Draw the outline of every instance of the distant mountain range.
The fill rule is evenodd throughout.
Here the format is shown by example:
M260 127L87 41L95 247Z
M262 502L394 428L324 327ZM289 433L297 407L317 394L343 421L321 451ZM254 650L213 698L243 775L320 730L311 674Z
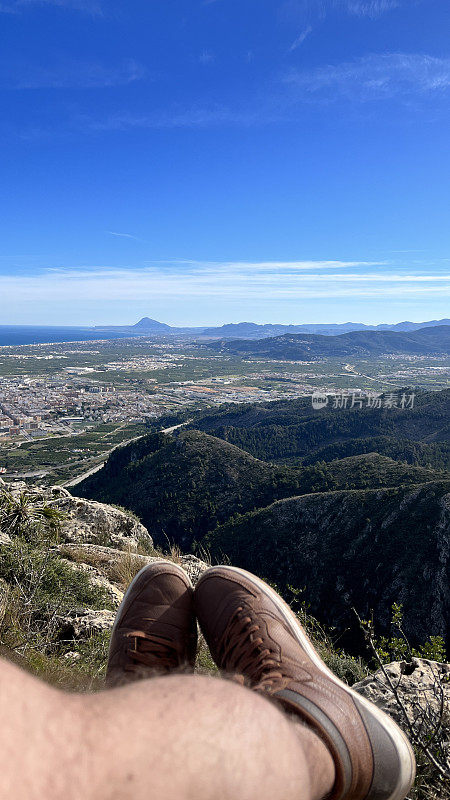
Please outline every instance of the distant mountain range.
M208 347L216 351L225 352L233 355L262 357L280 360L311 361L326 357L375 356L404 353L413 355L450 354L450 324L433 327L424 327L412 332L382 331L355 331L334 336L328 336L312 334L289 334L254 341L243 339L229 341L225 339L208 343Z
M450 319L445 319L438 321L431 321L420 323L415 323L406 321L395 324L382 324L375 326L369 326L362 323L322 324L289 325L275 324L267 324L261 325L246 322L235 324L229 324L214 328L207 328L203 330L203 336L218 336L222 338L263 338L289 334L309 333L330 336L361 330L370 331L392 331L405 332L414 331L426 327L432 327L444 325L450 325Z
M325 323L296 325L272 324L259 324L248 322L232 323L217 327L173 327L145 316L135 324L128 326L96 326L95 330L102 331L117 331L122 335L127 332L131 335L182 336L204 339L261 339L280 336L287 334L319 334L325 336L334 336L355 331L382 331L411 332L422 328L450 325L450 319L434 320L421 323L416 323L407 321L394 324L383 324L372 326L361 323L323 324Z

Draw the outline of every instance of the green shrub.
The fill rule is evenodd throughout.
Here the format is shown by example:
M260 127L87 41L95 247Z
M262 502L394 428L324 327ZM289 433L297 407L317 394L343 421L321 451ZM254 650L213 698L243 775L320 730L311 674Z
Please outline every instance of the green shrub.
M10 546L2 548L0 559L0 576L7 584L18 587L26 606L38 613L46 608L48 612L56 611L63 613L75 608L84 607L95 609L112 608L111 601L104 590L92 584L86 574L65 564L49 546L38 547L22 539L17 537Z
M376 648L378 658L383 663L405 660L410 662L412 658L423 658L440 662L446 662L445 640L440 636L430 636L428 640L421 644L416 648L411 646L403 629L403 608L401 604L393 603L391 610L391 636L376 636L374 632L374 625L373 620L367 621L360 620L360 624L365 631L372 634L374 647ZM376 660L374 666L379 666Z

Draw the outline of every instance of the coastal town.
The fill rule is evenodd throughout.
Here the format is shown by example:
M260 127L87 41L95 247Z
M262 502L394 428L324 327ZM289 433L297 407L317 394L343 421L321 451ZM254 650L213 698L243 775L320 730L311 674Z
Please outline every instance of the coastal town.
M388 357L368 360L318 359L311 361L294 361L234 356L212 350L203 344L185 339L166 341L149 336L131 339L10 346L0 347L0 473L10 478L38 480L48 484L58 482L67 484L101 465L114 448L148 432L189 419L191 413L222 405L288 400L311 396L313 408L372 407L386 408L391 393L410 386L404 405L411 404L411 388L448 387L450 373L448 357ZM377 399L381 393L386 393L383 402Z
M31 377L2 379L0 393L0 439L19 439L28 440L44 436L74 434L98 423L144 423L166 414L200 403L216 404L266 401L270 399L292 398L308 393L308 386L301 384L287 387L283 390L243 385L242 379L232 376L228 378L214 377L199 383L188 381L174 382L160 386L150 382L147 388L128 387L120 388L107 383L96 383L83 379L71 379L65 375L45 380ZM251 377L255 380L258 374Z
M295 362L234 358L210 353L205 347L185 342L163 342L144 337L137 340L78 342L76 348L71 344L0 347L0 442L10 446L47 437L76 435L100 425L151 424L161 416L177 413L185 409L219 405L225 403L264 402L312 395L316 391L331 393L338 391L348 394L387 391L407 385L421 385L425 388L429 380L448 386L449 374L448 358L444 360L406 357L402 360L386 359L382 362L363 366L335 361Z

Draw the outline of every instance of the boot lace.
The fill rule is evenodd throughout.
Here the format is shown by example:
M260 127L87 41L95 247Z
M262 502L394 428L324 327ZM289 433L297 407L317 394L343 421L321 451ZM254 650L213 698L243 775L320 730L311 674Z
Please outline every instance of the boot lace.
M137 672L144 667L155 669L159 671L167 671L181 664L182 660L182 646L179 641L169 639L153 634L146 633L142 631L131 631L126 634L126 638L130 640L130 643L126 650L128 659L125 670L129 672Z
M292 679L283 668L283 664L276 652L268 647L264 640L261 627L257 620L253 617L250 609L239 606L233 613L222 636L218 646L218 663L222 665L227 669L237 673L234 679L243 684L246 678L254 690L271 693L286 687Z

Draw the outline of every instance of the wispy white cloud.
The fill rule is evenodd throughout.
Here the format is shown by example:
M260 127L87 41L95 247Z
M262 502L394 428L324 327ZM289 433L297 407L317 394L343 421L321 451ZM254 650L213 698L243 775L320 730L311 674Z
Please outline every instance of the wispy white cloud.
M386 53L368 55L348 62L320 67L311 71L291 71L285 79L296 91L298 99L310 97L346 97L353 100L366 101L373 99L386 99L398 96L425 95L444 91L450 89L450 58L439 58L422 54Z
M112 236L117 237L129 239L137 241L141 240L137 237L133 235L126 233L117 232L113 231L106 231L106 233Z
M382 14L397 8L402 4L402 0L345 0L345 4L349 13L359 16L365 16L373 18L380 16Z
M261 109L256 107L243 110L216 105L208 107L199 105L183 108L177 107L170 109L163 109L146 113L119 112L104 118L97 118L85 116L80 117L75 122L81 129L95 131L108 131L136 129L158 129L195 128L206 128L227 125L246 127L268 121L271 111L264 115L264 121L261 115Z
M111 66L95 62L73 62L64 61L59 64L43 68L30 64L9 64L4 76L0 76L0 85L4 88L18 89L105 88L127 85L143 79L146 74L145 68L133 59L123 60L119 65Z
M347 14L374 19L397 8L419 3L423 0L286 0L281 7L281 13L284 18L300 20L316 21L324 18L331 13L341 12Z
M341 269L355 268L384 267L390 265L386 262L374 261L313 260L287 261L259 261L255 262L243 261L227 261L223 262L211 261L201 261L185 259L175 261L157 262L156 266L163 263L168 270L183 268L197 273L228 274L253 275L261 273L269 272L275 275L306 272L314 272Z
M29 7L38 6L44 7L48 6L52 6L75 11L83 12L95 16L103 15L102 6L98 0L10 0L10 2L4 2L0 3L0 13L11 13L9 14L19 13Z
M0 294L5 313L11 303L43 302L46 306L70 300L72 304L85 301L97 301L104 307L119 300L130 303L182 300L193 303L207 300L212 303L223 301L272 304L276 300L299 300L325 298L366 298L383 300L400 295L418 299L450 297L450 276L448 272L436 268L433 272L357 261L233 262L186 262L158 263L139 268L90 267L74 269L58 269L46 270L37 275L0 275Z
M343 101L359 104L394 99L407 105L413 100L437 100L447 94L450 87L450 58L439 58L422 54L384 53L365 56L348 62L327 65L311 70L292 69L280 78L281 88L271 89L241 107L231 107L218 104L209 106L195 105L183 108L179 106L139 113L128 110L120 111L103 118L90 115L81 115L73 121L73 126L81 130L97 132L145 129L208 128L221 126L248 127L271 124L294 119L297 113L297 106Z
M300 33L296 38L291 45L289 49L291 52L297 49L306 39L309 36L313 29L311 25L307 25Z
M59 126L29 125L22 128L19 134L22 139L33 141L46 139L72 132L83 134L138 130L200 129L233 127L248 128L295 121L302 109L333 103L344 113L349 102L355 108L372 103L388 102L393 99L407 109L424 103L435 112L446 107L450 86L450 58L440 58L421 54L385 53L368 55L348 62L327 65L311 70L292 69L282 75L256 97L237 106L196 104L184 107L180 104L140 111L125 109L105 115L71 111L69 117L63 117ZM105 87L138 81L146 75L144 69L134 61L128 61L115 68L70 69L66 74L38 73L34 76L16 76L14 84L6 84L4 79L3 86L37 87L51 84L52 76L56 79L52 86L78 86Z

